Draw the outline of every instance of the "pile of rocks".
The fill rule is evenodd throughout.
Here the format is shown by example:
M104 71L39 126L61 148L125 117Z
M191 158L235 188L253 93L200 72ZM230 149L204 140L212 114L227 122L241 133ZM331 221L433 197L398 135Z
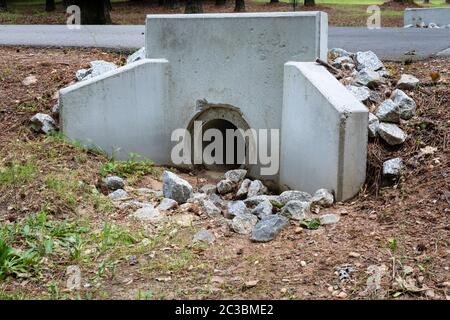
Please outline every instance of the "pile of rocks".
M426 23L422 21L415 24L409 24L404 26L404 28L426 28L433 29L450 28L450 24L445 25L433 23L433 22L426 24Z
M331 214L318 215L321 207L330 207L334 202L334 197L331 191L324 189L318 190L313 196L305 192L290 190L277 195L270 195L267 188L260 180L253 180L246 178L248 171L241 169L227 171L222 179L216 184L205 184L195 192L193 187L188 182L172 172L166 171L162 174L163 191L148 190L159 202L140 202L130 196L124 189L124 181L119 177L108 177L103 180L104 186L108 189L109 197L117 203L119 208L126 209L132 207L137 209L129 216L135 219L156 223L169 219L184 226L192 224L196 216L218 218L232 231L239 234L249 235L251 240L255 242L267 242L272 240L288 225L290 220L302 222L314 219L323 225L339 222L339 216ZM194 236L194 241L202 241L211 242L216 238L210 231L203 229Z

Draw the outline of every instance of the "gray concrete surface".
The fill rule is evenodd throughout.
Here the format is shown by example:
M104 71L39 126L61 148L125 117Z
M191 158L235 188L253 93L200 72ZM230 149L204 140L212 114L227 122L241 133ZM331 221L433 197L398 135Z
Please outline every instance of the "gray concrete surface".
M434 23L438 25L443 26L450 24L450 8L446 8L409 8L405 9L404 14L404 24L405 26L410 24L414 25L418 24L422 22L426 24Z
M119 49L129 49L142 47L144 43L145 25L83 26L81 30L69 30L65 25L0 25L0 45L58 46L79 47L95 47ZM384 28L377 30L370 30L364 27L329 27L329 48L340 47L350 51L365 50L373 50L381 59L402 60L406 51L416 50L416 58L424 58L442 51L450 47L450 29L422 29Z

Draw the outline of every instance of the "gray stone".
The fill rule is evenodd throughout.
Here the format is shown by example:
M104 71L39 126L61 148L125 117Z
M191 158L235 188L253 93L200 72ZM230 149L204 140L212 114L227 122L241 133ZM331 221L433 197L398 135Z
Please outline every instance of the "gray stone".
M226 210L228 206L228 202L220 197L219 195L215 194L211 194L209 198L211 198L210 199L216 207L220 208L218 209Z
M353 55L353 53L351 53L343 49L339 48L333 48L328 51L328 53L329 57L333 60L337 58L344 57L349 57Z
M268 216L272 215L273 206L271 202L267 200L264 201L259 203L251 212L251 214L255 215L259 218L262 219Z
M244 202L239 200L240 201L232 201L228 203L227 210L227 218L234 218L235 216L247 214L249 213L249 211L246 206Z
M136 220L155 222L160 221L163 217L159 211L159 210L155 208L152 206L145 206L143 207L138 209L130 216L133 218L138 219Z
M90 64L90 68L86 70L87 69L81 69L76 72L76 77L78 81L81 81L93 78L109 71L117 69L117 66L113 63L101 60L95 60L97 61L92 61L88 64Z
M383 83L384 83L384 79L375 71L366 68L359 71L356 75L355 80L358 84L369 87L370 88L374 88L378 86Z
M377 136L378 131L380 123L379 120L374 114L370 113L369 113L368 132L369 137L374 138Z
M226 180L221 180L217 185L217 191L218 193L223 195L224 194L231 193L229 192L233 191L235 185L234 185L232 181L225 179Z
M205 242L210 244L214 242L215 240L215 236L209 231L205 229L202 229L194 235L193 240L195 242Z
M271 202L274 206L280 207L284 205L281 201L279 197L280 196L272 195L260 195L258 196L250 197L244 200L244 203L249 206L256 206L258 205L262 202L267 201Z
M428 24L428 28L439 28L439 26L435 23L432 22Z
M273 240L288 224L288 219L285 217L277 215L272 215L263 219L256 224L252 231L251 240L255 242L267 242Z
M59 114L60 110L60 106L59 101L52 107L52 113L56 115Z
M108 197L113 200L117 200L121 199L126 198L128 197L128 193L122 189L118 189L112 192L113 193L108 194Z
M295 200L291 200L283 207L280 214L294 220L303 220L307 218L307 216L310 212L310 202L306 201Z
M391 99L387 99L378 107L375 114L378 118L381 121L386 122L399 123L400 121L400 110L398 104L397 104L393 101Z
M383 176L387 178L397 178L400 176L402 168L403 168L403 162L401 158L394 158L389 160L388 160L383 163Z
M224 174L226 180L229 180L234 183L237 183L244 179L247 173L247 170L243 169L234 169L236 170L231 170L226 172L225 175Z
M108 189L113 191L119 189L123 189L125 185L124 181L121 177L115 176L110 176L103 179L104 184L105 183L108 188Z
M397 83L397 87L398 89L407 90L411 90L415 89L418 85L420 81L415 77L411 75L407 74L402 74L401 77Z
M328 207L334 204L334 197L333 193L329 190L325 189L320 189L316 191L311 200L311 204L314 205L318 205L324 207Z
M202 192L208 195L215 194L217 191L217 186L212 184L207 184L203 186L202 186L200 190L200 192Z
M319 218L321 225L326 225L333 224L339 222L340 218L338 215L334 214L323 214L325 215L321 215Z
M384 68L382 69L376 72L378 72L378 73L381 77L385 77L386 78L390 76L390 72L386 69Z
M125 63L129 64L140 60L145 58L146 56L146 52L145 47L143 47L141 48L132 54L127 58L127 62Z
M185 203L193 194L192 190L192 186L185 180L179 177L175 174L169 171L164 171L162 176L163 184L163 191L164 197L172 199L176 201L180 204Z
M391 99L396 103L399 105L401 119L407 120L413 117L416 108L416 104L414 100L407 95L406 93L399 89L397 89L392 92Z
M378 133L383 140L390 145L396 145L401 144L406 140L407 136L407 134L395 124L387 123L380 123L378 131Z
M77 80L77 81L81 81L88 76L88 74L92 71L89 69L80 69L76 71L75 76Z
M43 133L47 134L52 132L56 130L56 123L54 119L50 116L46 114L42 113L36 113L30 120L32 130L39 133Z
M185 202L192 203L197 203L197 204L206 199L208 199L208 195L204 193L193 193L191 197Z
M216 206L216 205L213 201L208 199L205 199L201 201L200 204L204 213L209 216L216 216L221 214L222 210Z
M38 80L36 76L34 75L31 75L27 76L23 81L22 79L22 84L25 86L29 86L33 84L37 83Z
M258 195L262 195L268 192L267 188L266 188L260 180L255 180L251 182L249 186L247 196L249 197L253 197Z
M157 208L157 209L163 211L167 211L175 208L179 205L178 204L175 200L168 198L163 198Z
M249 234L251 233L254 226L258 223L258 219L255 215L248 213L243 213L245 214L240 214L235 216L232 220L230 226L233 231L239 234Z
M384 67L383 63L379 59L376 54L371 51L367 51L363 52L357 52L355 56L356 65L358 70L366 69L370 69L371 70L376 71Z
M289 202L293 200L303 201L306 202L310 201L312 197L309 193L301 191L291 190L290 190L282 192L278 198L282 205L286 205Z
M348 85L347 84L346 89L351 92L356 99L362 102L364 102L368 100L370 96L371 91L368 87L364 86L360 86Z
M353 60L350 56L342 56L344 57L339 57L335 59L332 63L332 66L338 69L343 69L343 65L346 64L346 65L351 64L353 64L354 61Z
M243 198L247 196L249 187L252 181L249 179L244 179L241 184L236 194L236 197L239 198Z

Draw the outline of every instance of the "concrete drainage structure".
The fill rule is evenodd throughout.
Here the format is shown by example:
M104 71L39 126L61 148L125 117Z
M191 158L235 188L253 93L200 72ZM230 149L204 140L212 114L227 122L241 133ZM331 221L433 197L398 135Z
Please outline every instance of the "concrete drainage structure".
M261 164L248 166L250 175L274 181L282 188L298 189L312 193L321 187L335 190L337 201L348 199L358 192L365 179L368 111L323 67L312 62L318 57L326 61L328 29L326 13L318 12L287 13L202 14L190 15L148 15L146 23L146 58L91 79L77 83L60 91L61 119L62 130L68 138L79 141L85 145L98 147L117 158L125 158L132 152L151 159L158 164L172 165L171 151L176 142L171 141L172 131L181 128L189 129L195 119L203 120L207 126L222 128L281 129L280 172L272 177L260 176Z
M407 8L404 12L404 26L412 25L414 26L419 25L422 23L425 25L430 25L428 24L433 23L439 26L444 27L450 24L450 8Z

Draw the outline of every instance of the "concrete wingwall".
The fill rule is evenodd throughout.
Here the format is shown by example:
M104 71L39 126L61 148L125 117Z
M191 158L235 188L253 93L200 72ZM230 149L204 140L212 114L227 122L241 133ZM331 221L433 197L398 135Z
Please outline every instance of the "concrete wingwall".
M407 8L404 12L404 25L411 25L409 24L415 25L423 21L425 24L434 23L441 26L450 24L450 8Z
M79 141L86 146L99 148L111 156L120 159L127 159L130 153L136 153L157 163L168 164L170 156L169 144L170 140L170 133L164 124L170 116L166 107L168 98L168 61L163 59L145 59L106 73L92 79L85 80L60 90L60 121L63 133L70 139Z
M293 189L303 190L312 193L321 188L326 188L334 190L337 201L349 199L358 193L365 180L366 169L368 109L349 92L323 67L311 62L287 62L284 68L284 89L281 134L280 185Z

